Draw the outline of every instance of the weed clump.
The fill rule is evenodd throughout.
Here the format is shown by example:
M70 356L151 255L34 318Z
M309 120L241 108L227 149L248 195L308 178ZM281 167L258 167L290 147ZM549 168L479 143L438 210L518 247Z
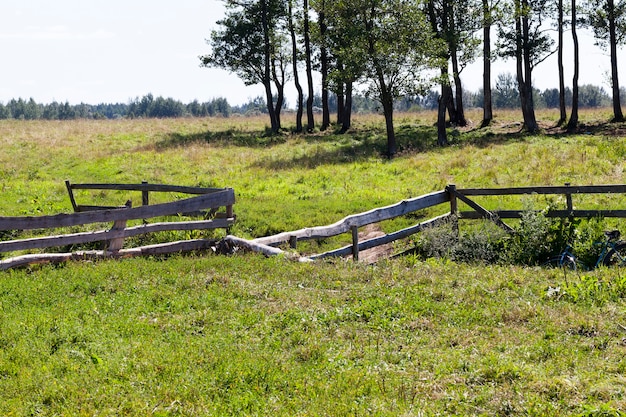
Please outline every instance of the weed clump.
M567 247L576 254L576 259L582 265L594 267L602 247L595 243L603 240L603 222L599 219L590 219L586 221L568 218L552 218L547 215L550 210L549 206L541 211L525 210L520 219L509 234L494 223L487 220L471 224L467 230L459 231L455 220L448 224L424 231L415 241L416 253L423 258L443 258L458 262L532 266L544 264L547 260L559 254Z

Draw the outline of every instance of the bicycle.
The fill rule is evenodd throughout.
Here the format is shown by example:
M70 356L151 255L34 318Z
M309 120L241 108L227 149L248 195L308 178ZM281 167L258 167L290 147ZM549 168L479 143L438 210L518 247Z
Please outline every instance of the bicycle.
M620 231L615 229L604 232L606 239L605 241L595 243L603 247L593 268L596 268L602 265L607 266L626 266L626 241L620 240ZM580 269L586 269L584 265L574 256L572 247L569 243L560 254L548 260L544 265L547 267L557 267L566 270L571 270L576 271Z

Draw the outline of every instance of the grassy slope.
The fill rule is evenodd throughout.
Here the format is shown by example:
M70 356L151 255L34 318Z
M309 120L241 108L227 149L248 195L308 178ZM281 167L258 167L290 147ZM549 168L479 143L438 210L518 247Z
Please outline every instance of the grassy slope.
M405 258L370 266L341 262L306 265L242 254L228 258L208 256L72 264L3 273L0 282L0 415L436 415L568 415L625 409L624 348L625 303L619 296L604 297L597 289L622 280L623 270L602 270L569 279L589 284L591 297L575 302L548 296L548 288L564 284L561 274L532 268L470 266ZM69 212L63 179L79 182L151 182L234 187L238 195L236 235L252 236L334 222L343 216L439 189L451 182L461 187L482 186L621 183L626 143L610 132L562 138L544 135L528 138L509 133L505 117L490 135L463 132L453 147L430 149L430 115L402 118L399 127L404 154L390 162L379 157L384 140L378 119L359 119L354 135L258 139L259 121L249 119L91 122L0 122L0 182L3 192L0 209L3 215ZM85 201L138 198L85 193ZM616 202L603 196L586 202L590 206ZM513 204L502 200L485 204Z

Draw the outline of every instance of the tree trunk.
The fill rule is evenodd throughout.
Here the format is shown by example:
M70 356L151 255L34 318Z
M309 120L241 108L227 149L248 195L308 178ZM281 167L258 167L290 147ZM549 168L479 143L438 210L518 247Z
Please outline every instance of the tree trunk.
M529 28L528 16L522 15L516 19L516 30L518 42L517 63L517 75L524 123L524 127L528 132L533 133L539 130L534 111L534 103L532 91L532 66L530 60ZM527 0L522 0L522 7L517 10L527 10L528 6Z
M444 146L448 145L447 133L446 128L446 102L449 101L449 95L450 89L445 85L443 83L441 87L442 91L439 101L438 109L437 128L437 144L440 146Z
M345 100L345 84L343 81L339 81L337 87L336 93L337 101L337 124L342 125L344 120ZM337 71L343 71L343 66L341 62L337 62Z
M329 64L328 52L325 39L327 28L325 17L325 2L322 0L321 5L321 9L318 14L318 21L320 32L321 41L320 54L320 69L322 80L322 91L321 95L322 101L322 124L320 128L321 131L325 131L330 125L329 96L328 82Z
M556 126L560 126L564 124L567 118L565 99L565 83L564 76L563 53L563 29L564 25L563 10L563 0L558 0L558 16L557 20L558 24L558 55L557 59L558 63L559 81L559 100L560 116Z
M610 49L611 65L612 85L613 105L614 115L613 122L624 122L624 117L622 113L620 101L618 73L617 58L617 39L616 16L614 0L608 0L609 16L609 33Z
M267 0L262 0L262 26L264 38L264 66L263 83L266 95L266 103L270 119L272 133L277 133L280 129L280 123L276 116L273 100L273 96L271 86L271 48L269 32L268 9Z
M454 96L452 87L449 83L441 86L446 89L446 99L444 104L447 109L449 115L450 123L454 125L458 125L458 121L457 112L455 107ZM445 72L443 70L441 74L445 74L446 81L450 76L446 67Z
M455 100L456 108L455 117L457 126L467 126L467 121L464 114L463 100L463 96L462 83L458 71L458 60L456 54L456 50L454 50L451 55L452 59L453 72L453 76L455 87Z
M391 102L391 104L387 103L383 103L383 108L385 119L386 124L387 142L387 155L390 160L397 152L397 146L394 127L393 120L393 105L391 97L387 97L383 99L386 102Z
M490 43L491 25L492 20L491 15L491 11L488 0L483 0L483 15L484 21L483 26L483 34L484 38L483 45L483 120L480 127L487 127L491 122L493 118L492 93L491 82L491 47Z
M281 127L281 113L282 107L284 103L284 82L276 76L276 68L275 64L273 65L274 81L277 90L275 106L275 110L274 110L276 122L279 130ZM284 74L282 74L282 80L284 80Z
M298 94L297 99L296 126L295 132L299 133L302 132L303 128L302 122L303 112L303 92L302 87L299 81L297 62L297 44L295 30L293 22L293 0L290 0L288 5L289 9L289 28L292 44L292 58L294 78L294 83Z
M574 47L574 71L572 89L572 106L571 115L567 127L568 132L572 132L576 131L578 124L578 111L579 89L578 85L579 75L579 43L577 33L577 29L576 0L571 0L572 12L572 35Z
M308 87L307 108L307 131L312 132L315 127L313 108L314 96L314 91L312 73L312 58L310 37L309 12L308 0L304 0L303 8L304 18L304 37L306 61L306 71Z
M345 133L350 129L351 125L352 98L352 88L353 86L351 81L345 83L345 101L343 106L342 117L342 124L341 133Z
M449 49L452 65L453 77L455 86L456 122L456 126L466 126L467 122L464 113L462 83L460 77L460 71L458 61L458 49L456 40L451 40L449 44ZM454 18L454 10L453 12L454 3L451 1L449 13L450 29L451 33L455 33L456 29Z

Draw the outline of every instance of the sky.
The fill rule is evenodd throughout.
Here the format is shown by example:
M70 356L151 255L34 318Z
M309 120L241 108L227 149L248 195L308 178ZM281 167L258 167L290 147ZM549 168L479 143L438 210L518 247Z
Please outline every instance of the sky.
M98 104L103 103L125 103L150 93L156 96L171 97L186 103L197 99L201 102L224 96L231 105L242 104L264 93L260 86L247 86L234 75L220 69L201 68L198 56L210 52L206 40L225 11L220 0L54 0L3 0L0 4L0 48L2 59L0 67L0 102L6 103L13 98L33 98L37 103L61 102ZM594 84L609 89L606 73L609 69L609 56L593 44L593 35L583 31L581 37L581 84ZM555 88L559 85L554 57L536 68L533 82L538 89ZM462 77L466 89L476 91L482 84L482 64L478 63L464 69ZM515 71L514 61L494 63L493 78L502 73ZM571 61L571 37L566 34L566 69ZM288 90L288 101L295 102L293 90ZM566 84L571 85L571 71L566 71ZM626 69L626 57L622 57L620 67ZM620 79L626 86L626 74L620 74ZM626 55L626 51L620 50L619 55Z

